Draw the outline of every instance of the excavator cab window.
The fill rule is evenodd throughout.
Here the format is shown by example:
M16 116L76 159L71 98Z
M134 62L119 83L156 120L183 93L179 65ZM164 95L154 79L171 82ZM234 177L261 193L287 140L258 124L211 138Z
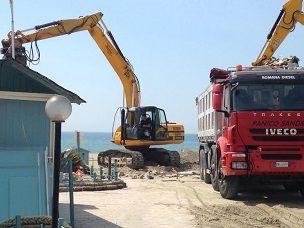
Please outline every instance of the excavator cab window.
M153 120L154 114L153 110L149 110L146 108L142 108L138 107L133 109L129 109L127 113L125 127L126 125L126 139L142 139L151 140L154 138L153 129L154 129L153 124Z
M166 118L165 111L161 109L157 109L157 112L155 114L155 139L158 140L167 140L169 138L168 133L168 128L167 123L168 123Z
M126 139L139 139L157 141L164 140L168 139L168 131L167 122L166 118L165 111L156 107L139 107L141 108L129 109L126 118L126 124L125 122L126 129L125 131Z
M126 116L125 121L125 133L126 139L138 139L138 128L139 124L140 114L137 109L132 110L130 109L129 109Z
M145 111L141 113L141 115L138 129L139 133L139 138L142 139L146 139L151 140L154 135L153 132L152 118L152 112L150 111Z

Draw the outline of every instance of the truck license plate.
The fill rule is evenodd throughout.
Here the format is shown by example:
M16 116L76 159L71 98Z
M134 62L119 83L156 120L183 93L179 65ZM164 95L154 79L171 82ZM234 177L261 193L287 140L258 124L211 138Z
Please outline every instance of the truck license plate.
M281 168L284 168L289 167L289 162L275 162L274 166L275 164L275 167Z

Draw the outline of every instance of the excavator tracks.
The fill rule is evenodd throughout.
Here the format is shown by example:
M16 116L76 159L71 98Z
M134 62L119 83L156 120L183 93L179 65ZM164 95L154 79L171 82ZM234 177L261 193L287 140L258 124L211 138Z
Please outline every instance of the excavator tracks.
M102 166L107 166L109 163L109 157L111 157L111 162L113 165L116 160L118 166L127 166L134 169L139 169L144 167L145 162L151 162L156 163L160 165L167 166L180 166L180 156L177 151L169 150L162 148L148 148L143 150L138 151L125 149L121 150L112 149L101 152L98 155L98 164Z
M145 161L150 161L155 162L161 165L168 166L179 166L180 164L180 156L178 152L177 151L169 150L162 148L150 148L142 152L145 159Z
M109 163L109 157L111 157L111 162L113 165L116 159L118 166L128 166L131 168L136 169L143 168L144 166L144 158L141 152L128 150L120 150L110 149L112 150L107 150L99 153L98 156L98 164L101 166L107 166Z

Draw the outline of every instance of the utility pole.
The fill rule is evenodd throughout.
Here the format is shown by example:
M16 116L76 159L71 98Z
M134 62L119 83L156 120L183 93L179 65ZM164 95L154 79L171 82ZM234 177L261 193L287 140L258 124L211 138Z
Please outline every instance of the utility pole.
M13 0L9 0L11 11L11 44L12 58L15 59L15 46L14 31L14 17L13 4Z

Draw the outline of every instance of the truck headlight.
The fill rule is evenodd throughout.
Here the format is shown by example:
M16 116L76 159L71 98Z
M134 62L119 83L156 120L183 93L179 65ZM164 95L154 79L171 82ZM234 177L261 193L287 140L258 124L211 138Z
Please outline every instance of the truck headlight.
M244 153L233 153L231 154L232 158L245 158L246 156L246 154Z

